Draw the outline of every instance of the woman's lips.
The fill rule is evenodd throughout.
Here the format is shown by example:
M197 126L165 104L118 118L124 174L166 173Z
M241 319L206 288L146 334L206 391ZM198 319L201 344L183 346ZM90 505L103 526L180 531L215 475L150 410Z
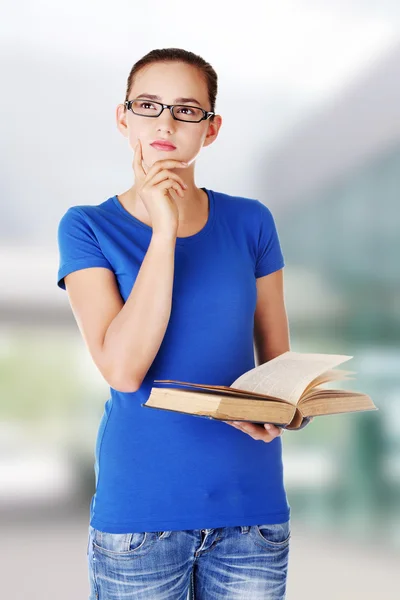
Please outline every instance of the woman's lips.
M158 150L171 151L176 149L175 147L168 144L163 144L155 142L156 143L149 144L153 147Z

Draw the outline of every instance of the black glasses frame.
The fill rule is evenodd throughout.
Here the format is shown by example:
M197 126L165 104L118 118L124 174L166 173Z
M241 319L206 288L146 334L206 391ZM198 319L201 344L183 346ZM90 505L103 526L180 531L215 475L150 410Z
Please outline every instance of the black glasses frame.
M214 112L205 110L197 106L183 105L184 104L171 105L165 104L151 100L147 100L151 104L159 105L161 107L159 113L155 115L146 115L135 113L132 107L132 103L136 100L141 100L146 101L146 99L144 98L135 98L137 99L129 100L124 102L124 106L134 114L138 116L153 118L160 116L164 109L168 108L173 118L180 121L188 123L197 123L207 119L216 114ZM203 112L203 117L196 121L191 121L183 119L180 119L174 115L173 110L177 106L181 106L187 108L192 108L200 110Z

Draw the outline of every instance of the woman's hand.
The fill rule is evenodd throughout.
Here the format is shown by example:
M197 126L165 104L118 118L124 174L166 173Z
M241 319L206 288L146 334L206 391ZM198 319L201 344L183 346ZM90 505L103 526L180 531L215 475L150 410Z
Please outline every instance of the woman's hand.
M284 430L280 427L267 423L263 425L260 425L243 421L223 421L223 422L236 428L241 430L249 435L254 439L263 441L267 443L271 442L274 438L281 436Z
M179 220L179 215L178 208L170 193L172 189L183 198L187 187L182 178L177 174L167 169L185 168L189 165L175 159L164 159L155 161L146 174L142 164L142 147L139 139L135 149L133 164L137 193L142 200L147 210L151 220L151 225L154 233L158 233L176 236Z

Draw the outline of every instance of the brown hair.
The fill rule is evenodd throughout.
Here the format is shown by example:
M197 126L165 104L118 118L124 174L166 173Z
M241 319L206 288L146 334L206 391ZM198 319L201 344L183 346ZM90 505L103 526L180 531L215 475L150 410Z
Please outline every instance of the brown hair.
M144 67L151 64L161 62L182 62L195 67L200 71L207 85L208 93L208 97L210 105L210 111L214 112L218 86L217 75L213 67L200 56L192 52L179 48L165 48L161 49L154 49L137 61L132 67L128 77L126 91L125 101L129 100L129 96L135 75ZM211 115L210 119L211 121L215 118Z

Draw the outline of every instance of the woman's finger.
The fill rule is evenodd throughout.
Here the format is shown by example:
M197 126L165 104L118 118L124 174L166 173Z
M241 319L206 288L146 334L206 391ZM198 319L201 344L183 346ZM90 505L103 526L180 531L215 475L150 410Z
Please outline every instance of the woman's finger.
M183 162L176 159L160 159L155 161L148 171L147 176L149 181L162 169L179 169L177 168L184 169L190 166L187 162Z
M270 433L275 434L273 435L278 436L282 435L283 431L283 428L279 427L269 423L265 423L267 424L264 424L264 428Z
M261 440L267 443L272 441L275 437L279 437L282 433L283 429L275 426L271 424L265 424L264 426L253 423L240 421L242 422L232 421L228 422L224 421L226 423L246 433L251 437L256 440ZM267 426L271 425L271 430L269 431Z
M142 148L141 143L139 138L138 138L134 153L133 168L135 175L135 181L143 181L146 175L146 173L143 168L142 163L143 158L142 155Z
M183 190L187 189L188 187L181 177L172 171L167 169L162 170L157 172L153 175L148 174L148 180L146 183L149 185L155 185L166 179L174 180L178 182Z

